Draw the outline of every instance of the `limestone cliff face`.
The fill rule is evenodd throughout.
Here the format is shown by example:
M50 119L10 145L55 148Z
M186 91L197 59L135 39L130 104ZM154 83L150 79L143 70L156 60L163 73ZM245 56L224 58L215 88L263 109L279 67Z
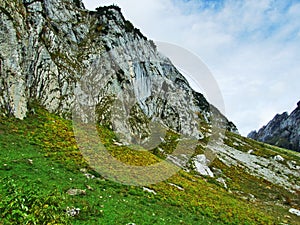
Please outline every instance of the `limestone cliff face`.
M84 11L71 1L59 1L55 0L35 1L3 0L0 4L1 9L0 20L0 37L1 41L0 54L1 75L0 78L0 107L5 114L10 114L21 119L25 117L30 105L31 101L37 101L51 111L59 113L67 113L73 101L73 91L76 80L79 78L82 70L81 46L79 44L85 39L86 35L89 31L88 17L88 12Z
M259 141L264 142L282 147L300 152L300 102L298 102L297 107L290 115L286 112L282 114L278 114L265 126L261 128L258 132L254 131L249 134L248 137Z
M0 4L0 45L0 109L3 114L10 115L23 119L31 109L32 104L38 103L49 110L67 118L71 118L71 109L79 104L78 110L82 120L88 120L95 117L100 123L106 123L118 132L129 130L138 138L142 139L148 136L151 129L151 123L159 122L171 129L198 138L202 138L198 123L201 119L210 124L213 117L217 118L218 125L232 131L237 131L235 126L231 123L212 106L205 99L202 95L193 91L186 80L172 64L169 59L165 57L158 52L154 43L143 36L141 32L123 17L119 8L115 6L105 7L100 7L95 11L87 11L80 0L2 0Z

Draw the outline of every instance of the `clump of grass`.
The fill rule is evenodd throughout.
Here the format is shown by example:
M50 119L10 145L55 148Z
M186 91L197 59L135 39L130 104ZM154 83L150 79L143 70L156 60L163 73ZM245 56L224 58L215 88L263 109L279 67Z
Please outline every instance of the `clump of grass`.
M58 193L54 193L44 192L40 191L37 187L31 184L21 184L12 179L8 178L2 178L0 181L2 188L1 192L0 211L0 215L4 224L69 224L70 221L62 207L62 203L65 199Z

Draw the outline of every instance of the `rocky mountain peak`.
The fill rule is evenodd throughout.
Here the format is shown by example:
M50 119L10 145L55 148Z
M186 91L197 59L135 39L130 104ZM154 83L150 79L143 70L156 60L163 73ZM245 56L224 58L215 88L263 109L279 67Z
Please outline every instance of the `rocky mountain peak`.
M297 107L290 115L286 112L281 114L277 114L267 125L262 127L258 132L254 131L249 133L248 137L259 141L264 142L293 150L300 151L300 102L298 102Z

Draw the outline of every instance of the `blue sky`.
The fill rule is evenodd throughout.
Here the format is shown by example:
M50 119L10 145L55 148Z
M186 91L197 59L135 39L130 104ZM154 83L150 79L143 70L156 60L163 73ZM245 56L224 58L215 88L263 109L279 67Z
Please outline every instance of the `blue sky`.
M266 124L276 113L289 112L296 107L296 104L300 99L300 1L284 0L225 0L221 1L211 0L153 0L149 1L131 0L84 0L85 6L90 9L103 5L116 4L120 6L124 15L150 39L172 43L181 46L194 53L207 65L217 81L223 95L226 109L225 115L236 124L243 135Z

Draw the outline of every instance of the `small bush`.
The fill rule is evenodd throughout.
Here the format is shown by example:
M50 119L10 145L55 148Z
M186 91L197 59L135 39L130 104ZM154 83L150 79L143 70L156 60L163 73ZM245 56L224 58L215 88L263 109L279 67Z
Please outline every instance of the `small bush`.
M127 21L129 20L125 21L125 31L129 33L134 32L134 28L133 24L129 21Z

